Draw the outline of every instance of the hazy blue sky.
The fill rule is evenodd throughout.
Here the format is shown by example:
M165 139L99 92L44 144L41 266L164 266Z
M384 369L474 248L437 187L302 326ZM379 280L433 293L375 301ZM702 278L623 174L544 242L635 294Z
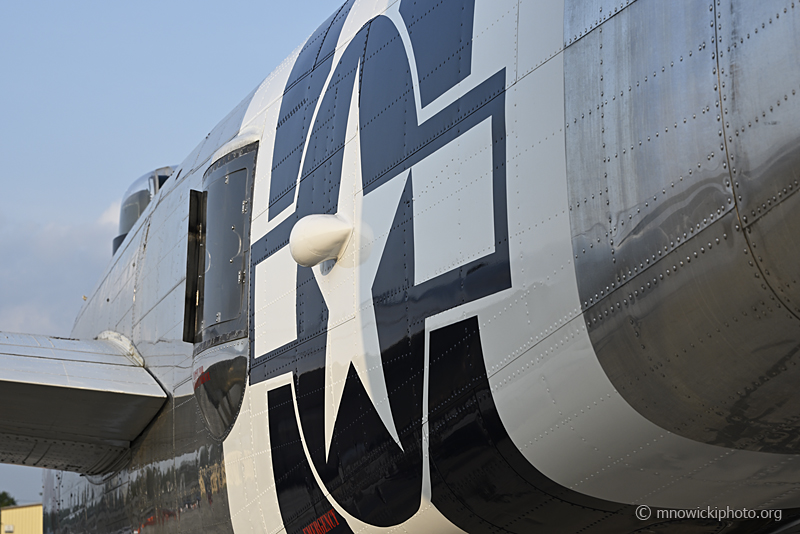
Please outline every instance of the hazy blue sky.
M343 0L305 0L298 2L235 0L229 2L141 0L136 2L42 1L0 3L0 206L0 331L68 336L84 295L90 293L111 256L111 240L116 234L120 197L135 178L157 167L180 163L208 132L322 22L339 7ZM41 472L33 468L0 465L0 491L9 491L21 504L40 500Z

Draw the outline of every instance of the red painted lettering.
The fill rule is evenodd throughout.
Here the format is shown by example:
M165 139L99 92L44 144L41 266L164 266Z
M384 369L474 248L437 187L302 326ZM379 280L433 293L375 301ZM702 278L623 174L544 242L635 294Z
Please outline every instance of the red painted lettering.
M339 526L339 522L333 509L331 510L315 520L315 521L302 529L303 534L326 534L332 530L337 526Z
M210 373L211 372L207 371L199 375L195 382L194 389L196 389L201 385L209 381L210 377ZM201 372L202 370L202 366L200 370Z

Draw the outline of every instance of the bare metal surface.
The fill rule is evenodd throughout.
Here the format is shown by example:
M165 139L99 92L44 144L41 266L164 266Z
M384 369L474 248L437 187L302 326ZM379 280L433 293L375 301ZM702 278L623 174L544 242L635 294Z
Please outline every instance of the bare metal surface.
M797 507L797 456L740 449L785 451L794 445L775 432L798 408L789 402L768 415L764 408L785 389L791 357L780 359L795 324L755 279L779 268L749 265L762 243L739 232L724 138L714 104L721 98L715 31L720 7L701 2L573 0L545 3L534 0L476 1L472 73L459 88L416 112L424 122L505 65L508 154L508 215L512 288L428 319L425 334L474 316L479 320L487 375L501 420L516 448L557 487L607 501L685 508L705 504L773 508ZM269 427L269 393L293 383L291 373L249 386L238 363L249 350L244 341L192 354L192 344L181 341L185 290L188 190L201 188L201 176L219 156L242 145L235 134L262 136L252 209L255 240L290 219L290 212L268 219L270 173L281 154L273 152L284 90L296 53L206 137L142 214L76 322L73 335L89 339L108 329L130 336L154 377L171 392L167 408L134 440L121 470L99 478L47 471L46 511L60 531L287 532L278 498L287 479L274 470L276 440ZM292 268L252 274L270 289L256 305L254 339L280 346L296 337L295 321L304 292L293 259L274 255ZM418 514L398 528L411 532L459 531L425 500ZM357 2L340 41L340 50L364 23L383 9L380 2ZM485 484L489 464L476 462L463 480L484 495L499 488L516 498L505 484ZM554 532L586 511L574 506L566 516L549 504L536 510L555 518ZM299 503L306 486L326 487L316 471L290 490ZM687 524L648 526L637 521L635 528L689 533ZM386 532L342 513L355 532ZM479 145L460 144L458 159L476 154ZM453 213L465 206L454 196L441 196ZM602 520L581 531L618 531ZM774 367L780 371L776 379L752 381ZM791 230L780 220L764 232ZM373 474L394 473L386 462ZM571 261L577 261L581 300ZM731 529L714 521L708 530ZM220 441L241 407L232 431ZM40 439L37 451L53 444ZM287 317L291 331L280 334ZM354 480L364 469L347 473ZM743 387L740 399L730 391Z
M565 4L564 19L564 47L568 46L588 34L594 29L613 17L635 2L637 0L567 0Z
M71 340L21 334L0 334L0 403L4 408L0 416L0 458L3 462L71 470L91 474L103 472L124 454L132 440L136 438L159 411L166 399L165 392L146 370L135 362L131 346L127 347L119 340Z
M717 3L717 33L719 37L720 105L724 120L724 129L737 209L754 262L759 269L762 281L795 316L800 316L800 287L798 283L798 265L800 261L800 239L796 236L800 215L797 193L800 174L800 131L797 126L800 115L800 70L800 38L796 31L800 8L792 1L752 2L727 0Z
M620 393L637 411L661 427L693 440L738 449L782 453L797 452L800 399L795 387L800 374L796 362L800 333L797 311L790 308L798 272L798 249L791 229L798 227L792 205L798 157L792 88L796 85L795 13L790 2L749 3L639 2L625 9L566 50L567 151L573 247L581 299L590 336L602 366ZM782 38L754 44L756 25L761 37L768 30ZM734 38L740 44L727 50Z

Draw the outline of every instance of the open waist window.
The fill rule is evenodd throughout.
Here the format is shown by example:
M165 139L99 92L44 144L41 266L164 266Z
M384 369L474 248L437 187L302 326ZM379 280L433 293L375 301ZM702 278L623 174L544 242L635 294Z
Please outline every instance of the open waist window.
M258 143L252 143L221 158L208 169L203 178L201 191L191 190L190 196L189 232L187 262L186 305L184 327L184 341L195 343L195 353L231 340L247 337L248 323L248 299L250 223L249 202L252 191Z

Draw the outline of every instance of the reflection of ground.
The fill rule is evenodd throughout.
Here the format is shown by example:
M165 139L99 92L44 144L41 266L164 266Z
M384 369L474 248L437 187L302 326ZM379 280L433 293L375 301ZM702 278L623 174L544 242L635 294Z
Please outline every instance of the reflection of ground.
M183 504L182 508L176 512L169 510L161 510L156 514L148 516L139 526L133 529L133 534L145 534L156 533L166 531L174 531L175 529L172 523L178 521L180 531L190 532L213 531L213 529L209 530L208 525L203 520L203 511L200 502Z
M203 514L197 509L184 511L180 516L179 522L180 520L179 530L183 532L194 532L198 533L203 532L212 532L215 530L208 527L204 528Z

